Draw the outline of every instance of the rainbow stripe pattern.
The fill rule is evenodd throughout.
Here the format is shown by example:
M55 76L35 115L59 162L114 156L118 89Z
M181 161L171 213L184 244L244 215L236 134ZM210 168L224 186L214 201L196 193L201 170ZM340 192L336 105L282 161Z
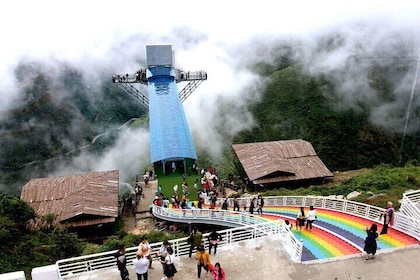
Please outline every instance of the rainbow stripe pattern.
M300 231L296 228L295 223L299 207L293 206L264 206L262 215L256 215L254 212L254 217L248 219L256 219L262 222L270 221L287 220L293 225L292 231L296 238L303 241L303 250L301 262L331 259L332 258L344 257L362 253L366 234L366 227L370 227L372 223L376 223L380 232L382 227L381 223L346 213L320 208L316 209L317 213L317 218L313 224L313 228L311 231L304 228ZM396 229L390 228L386 235L380 235L377 242L378 246L378 251L419 244L417 239ZM305 213L309 212L309 207L305 207ZM237 215L230 211L231 215ZM206 204L203 208L208 208ZM218 206L216 210L220 210Z
M298 239L303 240L304 248L301 261L309 261L321 259L326 259L363 253L364 242L366 235L366 227L370 227L372 223L376 223L379 231L382 227L382 224L364 218L341 212L324 209L316 209L317 213L317 218L313 225L312 231L307 230L302 228L301 232L294 226L292 231ZM417 239L397 230L390 228L387 235L380 235L377 242L378 246L378 251L417 244L420 242ZM286 206L269 206L264 208L264 212L262 217L267 217L268 220L275 218L287 219L293 224L295 224L296 217L300 207ZM305 208L305 213L310 209Z

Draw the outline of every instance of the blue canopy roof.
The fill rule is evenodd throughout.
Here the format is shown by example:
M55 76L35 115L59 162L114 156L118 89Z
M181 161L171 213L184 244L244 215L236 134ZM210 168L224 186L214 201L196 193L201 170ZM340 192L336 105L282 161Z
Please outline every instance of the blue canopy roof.
M171 67L159 66L154 67L149 67L147 71L148 81L149 105L150 138L151 158L151 162L154 163L159 161L178 160L186 158L197 159L197 156L183 108L179 98L179 92L175 80L175 75L174 71Z

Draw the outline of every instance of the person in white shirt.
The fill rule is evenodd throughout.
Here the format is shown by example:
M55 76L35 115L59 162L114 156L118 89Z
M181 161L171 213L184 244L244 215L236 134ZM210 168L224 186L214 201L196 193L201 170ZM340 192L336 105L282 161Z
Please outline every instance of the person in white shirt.
M173 280L173 278L175 274L177 271L174 264L175 256L173 249L170 247L168 247L167 250L167 256L166 256L164 261L161 260L161 263L163 263L166 265L165 274L168 280Z
M165 198L164 196L163 201L162 203L164 208L168 208L170 203L168 198L166 196Z
M310 209L310 210L307 214L306 228L307 230L309 226L309 230L312 230L312 224L317 217L316 216L316 210L314 210L314 208L311 204Z
M135 259L133 259L133 265L135 269L137 276L137 280L148 280L148 269L149 261L144 255L140 253L139 255L138 253Z

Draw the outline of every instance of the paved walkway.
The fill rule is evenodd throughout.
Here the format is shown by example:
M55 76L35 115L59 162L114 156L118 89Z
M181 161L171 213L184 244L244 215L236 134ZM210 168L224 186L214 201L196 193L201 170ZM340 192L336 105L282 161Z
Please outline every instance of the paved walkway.
M418 261L420 257L420 251L418 245L412 248L401 249L390 253L378 254L375 260L366 261L363 256L346 259L340 259L330 262L306 265L291 263L282 252L277 240L271 236L255 240L236 243L218 249L217 255L211 255L211 263L220 262L226 273L228 280L254 280L258 279L267 280L271 279L280 280L367 280L386 280L390 279L407 280L418 279ZM184 280L189 279L197 279L196 261L185 256L176 259L177 274L174 279ZM110 280L120 279L117 268L99 272L94 272L70 279L93 280ZM160 280L163 276L161 264L154 260L154 269L149 270L149 280ZM137 280L134 268L130 264L129 269L131 280ZM208 280L212 279L203 273L201 279Z
M144 182L139 183L142 184L144 197L142 198L137 206L137 211L138 213L147 212L150 210L150 206L156 194L158 181L156 178L156 180L152 180L148 182L149 187L145 187L145 186Z

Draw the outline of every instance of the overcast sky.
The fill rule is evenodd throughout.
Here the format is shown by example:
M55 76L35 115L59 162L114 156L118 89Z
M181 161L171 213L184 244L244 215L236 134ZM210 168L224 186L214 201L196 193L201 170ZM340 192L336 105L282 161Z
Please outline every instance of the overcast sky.
M87 55L92 56L108 55L110 45L130 35L140 33L160 35L167 35L176 27L186 26L208 35L208 40L216 44L227 44L240 41L256 35L307 34L317 32L330 26L357 20L381 21L385 19L389 23L418 26L420 15L420 3L415 0L369 0L335 1L331 0L269 1L265 0L255 1L220 1L171 1L166 0L157 2L137 0L131 1L115 1L103 0L99 1L18 0L4 2L0 11L0 20L3 40L0 46L2 58L2 67L9 65L20 55L28 55L40 57L54 55L71 59L79 59Z
M309 39L339 26L345 26L350 23L360 23L373 26L382 32L378 38L366 38L354 31L345 31L364 44L380 44L390 28L394 32L400 28L420 38L420 4L418 0L354 0L350 1L310 0L282 1L278 0L240 1L217 0L207 1L151 1L135 0L131 1L87 0L62 1L58 0L17 0L3 2L0 11L1 40L0 47L1 62L0 66L2 102L0 106L0 117L17 94L13 71L21 57L46 61L67 61L93 77L98 68L114 68L116 73L134 73L141 65L137 65L132 57L145 56L145 45L132 46L123 43L139 35L147 39L147 44L162 43L172 43L177 66L185 70L207 70L210 78L183 104L193 133L201 128L204 119L210 123L216 118L213 110L202 110L204 104L208 108L216 106L218 97L236 98L239 105L244 98L243 93L244 89L257 82L256 77L240 66L240 58L247 50L246 42L257 36L268 41L275 38L292 37ZM251 124L253 120L244 112L238 112L232 107L232 117L229 121L233 133ZM339 64L341 52L317 62L312 69L335 72L334 63ZM208 141L210 149L214 148L217 154L218 134L203 135L199 141ZM100 169L111 169L115 167L112 163Z

